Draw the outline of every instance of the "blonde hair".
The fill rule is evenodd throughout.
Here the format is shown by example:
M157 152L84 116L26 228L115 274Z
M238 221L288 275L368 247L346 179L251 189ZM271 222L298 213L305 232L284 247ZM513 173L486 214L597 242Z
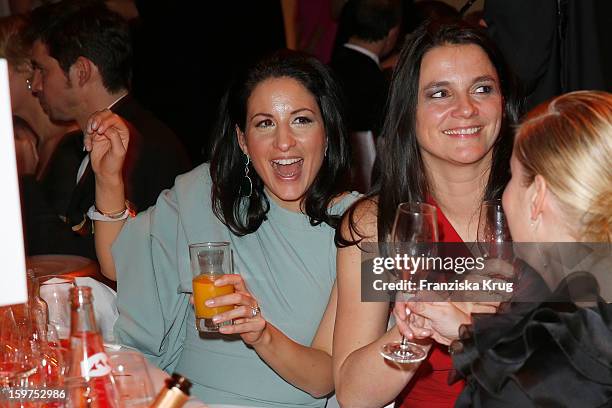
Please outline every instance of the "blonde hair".
M515 144L515 155L525 170L526 183L531 184L537 174L543 176L550 190L571 222L578 223L578 240L612 242L612 94L598 91L577 91L560 96L542 104L529 113L518 129Z
M18 15L11 16L0 18L0 57L5 58L12 67L17 70L26 69L30 69L30 59L29 48L22 37L22 32L29 23L25 16Z

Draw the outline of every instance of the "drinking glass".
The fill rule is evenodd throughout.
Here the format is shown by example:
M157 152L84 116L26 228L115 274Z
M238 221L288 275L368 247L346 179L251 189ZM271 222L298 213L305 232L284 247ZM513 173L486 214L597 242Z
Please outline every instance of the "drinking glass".
M112 373L118 393L121 407L149 407L154 397L154 392L150 376L143 355L137 352L128 350L121 350L109 353L109 361L112 369Z
M217 314L232 310L235 306L231 305L216 307L208 307L204 304L208 299L233 293L234 289L233 285L215 286L214 281L225 274L232 274L232 264L231 251L229 242L207 242L189 245L191 269L193 276L193 297L195 310L196 326L199 332L218 332L221 326L232 325L231 321L219 323L213 322L212 318Z
M433 243L438 241L437 216L435 207L426 203L414 202L400 204L397 209L391 235L395 255L413 257L423 255L429 255L433 247ZM413 363L421 361L428 355L424 348L414 343L409 342L403 335L402 340L385 344L381 350L381 355L387 359L399 363ZM409 271L401 269L395 269L396 278L412 281L425 271ZM407 295L414 295L414 292Z
M35 323L37 331L45 332L48 320L48 307L45 301L40 297L39 280L36 276L36 272L35 268L28 268L26 272L28 289L28 302L33 321Z
M61 401L61 404L57 404L57 408L106 408L117 407L122 408L118 401L109 401L104 395L102 398L100 393L96 392L96 387L92 386L90 382L85 377L69 377L71 376L65 378L61 389L65 390L65 396L66 398Z
M48 323L45 330L39 332L39 341L40 357L38 370L40 374L39 379L39 386L50 387L57 387L62 385L67 366L68 350L61 348L57 331L54 325Z
M56 277L50 276L48 277L39 277L39 285L40 297L47 303L49 323L55 326L61 346L66 349L70 348L70 299L69 297L70 289L76 286L74 278L61 276Z
M507 223L501 200L497 199L484 201L480 210L477 237L478 245L481 253L486 259L491 258L499 258L508 261L512 261L512 240Z
M39 356L38 350L33 333L33 329L26 304L13 306L0 307L0 387L23 387L28 385L29 377L36 373L38 364Z

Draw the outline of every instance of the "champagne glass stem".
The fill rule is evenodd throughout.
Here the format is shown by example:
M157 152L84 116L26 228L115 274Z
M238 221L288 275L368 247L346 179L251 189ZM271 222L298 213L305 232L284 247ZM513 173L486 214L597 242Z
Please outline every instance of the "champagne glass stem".
M403 358L409 358L411 354L413 354L410 350L408 346L408 339L403 335L400 343L400 347L398 351L398 354Z

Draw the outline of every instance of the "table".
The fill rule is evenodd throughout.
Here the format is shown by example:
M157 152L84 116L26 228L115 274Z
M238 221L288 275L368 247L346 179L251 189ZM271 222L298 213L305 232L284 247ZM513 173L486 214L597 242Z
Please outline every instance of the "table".
M167 373L150 362L145 358L146 365L154 388L157 394L165 385L164 380L170 377ZM192 396L183 407L188 408L257 408L255 407L249 407L232 405L214 404L208 405ZM119 347L119 350L126 350L122 346L112 346L115 351ZM129 348L130 351L137 352L136 350Z
M26 259L26 265L28 269L34 269L36 277L49 276L91 277L99 281L116 290L116 282L104 277L100 272L98 263L91 259L75 255L54 254L42 255L28 256Z
M170 377L167 373L156 366L150 362L145 358L147 369L151 378L152 384L156 394L165 386L165 379ZM187 408L212 408L205 404L201 401L192 396L183 407ZM131 352L136 350L130 349Z

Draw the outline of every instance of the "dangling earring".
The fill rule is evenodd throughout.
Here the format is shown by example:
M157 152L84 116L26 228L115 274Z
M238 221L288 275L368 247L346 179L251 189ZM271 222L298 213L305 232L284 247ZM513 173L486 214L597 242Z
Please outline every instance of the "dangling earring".
M532 240L537 252L541 262L542 267L546 270L548 269L548 263L547 258L542 250L538 241L535 237L536 232L540 224L540 217L538 216L535 221L531 219L530 226L532 233L533 238ZM543 272L545 271L540 271Z
M243 178L242 184L240 188L240 192L241 196L248 198L251 196L252 192L252 181L249 175L250 156L248 154L246 155L245 174ZM248 194L243 192L244 187L244 191L248 191Z
M540 219L539 214L535 220L531 219L530 222L530 227L532 231L533 234L535 235L539 227L540 221Z

